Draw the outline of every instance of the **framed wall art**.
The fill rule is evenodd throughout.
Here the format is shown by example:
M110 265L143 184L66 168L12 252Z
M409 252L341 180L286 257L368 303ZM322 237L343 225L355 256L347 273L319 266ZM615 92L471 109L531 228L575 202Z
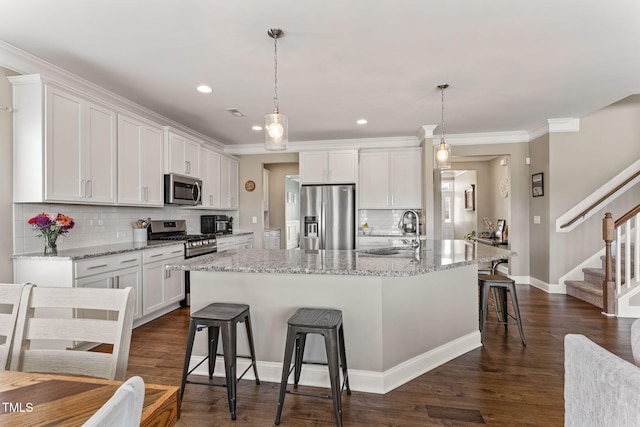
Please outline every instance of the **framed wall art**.
M469 188L465 190L465 210L475 210L475 185L471 184Z
M532 175L532 196L535 197L539 197L544 195L543 178L543 173L537 173Z

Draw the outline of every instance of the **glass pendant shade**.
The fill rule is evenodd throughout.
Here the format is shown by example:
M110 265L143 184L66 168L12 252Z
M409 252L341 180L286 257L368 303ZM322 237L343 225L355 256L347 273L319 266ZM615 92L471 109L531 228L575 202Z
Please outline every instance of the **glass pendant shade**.
M451 168L451 147L442 140L438 145L434 146L434 169L443 170Z
M271 151L279 151L286 150L288 139L288 130L287 117L275 111L271 114L265 115L265 149Z

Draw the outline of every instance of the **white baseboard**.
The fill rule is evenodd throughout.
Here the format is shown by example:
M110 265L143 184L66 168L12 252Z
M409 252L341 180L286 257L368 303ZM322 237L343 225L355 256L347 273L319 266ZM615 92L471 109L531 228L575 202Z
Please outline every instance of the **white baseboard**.
M417 356L391 368L384 372L380 372L349 369L349 382L352 390L379 394L384 394L433 369L465 353L481 346L480 331L475 331L427 352ZM303 385L330 388L328 372L326 366L308 364L303 367L300 382ZM258 361L258 370L261 381L279 383L282 375L282 363ZM217 358L214 376L219 377L224 377L224 364L222 356ZM237 364L238 375L245 371L250 364L249 359L238 359ZM208 376L207 364L203 364L194 371L194 375ZM203 360L203 356L191 356L190 367L195 366ZM254 380L253 370L249 370L244 377L244 379ZM294 378L290 376L290 384Z

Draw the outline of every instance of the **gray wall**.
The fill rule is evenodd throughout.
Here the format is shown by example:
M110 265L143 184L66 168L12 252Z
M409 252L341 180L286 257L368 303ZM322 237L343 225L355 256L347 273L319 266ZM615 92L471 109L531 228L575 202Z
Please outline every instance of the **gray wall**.
M549 179L545 183L545 198L549 189L549 215L551 223L549 246L549 283L557 283L558 278L603 247L601 235L601 220L605 212L612 212L615 219L636 205L640 200L640 188L636 188L596 214L570 233L555 233L555 223L556 219L634 162L640 159L640 95L633 95L581 119L579 132L565 133L554 133L549 136Z
M239 156L239 215L238 222L233 225L239 231L254 232L254 248L262 248L264 227L263 220L262 192L263 184L263 169L265 164L272 171L269 180L273 182L280 181L282 185L278 187L270 186L274 190L270 195L270 227L283 227L275 224L277 214L273 212L272 201L282 200L282 216L284 216L284 178L281 179L273 176L281 173L274 171L275 165L280 163L297 164L299 160L298 153L286 152L282 153L247 155ZM244 185L247 180L253 180L256 184L256 189L251 192L245 190ZM298 170L288 167L286 174L298 174ZM252 220L253 216L258 220L255 224Z
M286 175L298 175L299 168L299 164L297 163L284 163L266 164L265 168L270 171L269 184L269 226L273 228L279 228L281 232L280 248L286 248Z
M530 170L531 174L543 173L543 186L544 196L533 197L529 189L530 205L530 276L549 284L549 235L551 226L550 224L549 203L551 199L551 193L549 187L549 135L547 134L529 143L529 150L531 161ZM540 224L534 224L534 216L540 216Z
M466 190L468 190L471 185L477 186L476 174L475 170L467 170L454 178L454 197L455 201L454 206L454 222L455 226L454 235L454 239L464 239L466 235L472 231L477 230L477 224L476 220L477 214L477 210L465 210L465 202Z
M516 276L529 276L529 210L530 176L529 166L525 164L525 160L528 156L528 143L514 143L512 144L459 145L452 145L452 155L457 156L482 156L487 155L508 156L508 170L510 174L510 192L508 197L502 202L508 205L507 221L509 228L509 249L518 254L510 260L510 274ZM478 174L478 185L477 200L481 202L484 197L493 198L494 192L498 192L497 184L492 183L491 171L488 171L490 184L487 186L492 188L489 193L483 193L482 177ZM479 220L484 216L492 217L499 212L486 208L487 216L478 211ZM465 163L462 163L455 168L468 169Z

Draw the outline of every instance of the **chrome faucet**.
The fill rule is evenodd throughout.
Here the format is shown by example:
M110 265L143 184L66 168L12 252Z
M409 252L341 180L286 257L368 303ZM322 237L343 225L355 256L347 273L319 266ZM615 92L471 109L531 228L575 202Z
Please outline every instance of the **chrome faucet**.
M403 243L407 244L413 248L415 252L416 258L419 259L420 250L421 246L420 235L420 223L418 213L414 210L405 210L402 214L400 220L398 224L398 228L400 228L404 231L405 222L405 217L407 213L411 213L414 215L416 222L415 239L408 241L407 239L403 239Z

